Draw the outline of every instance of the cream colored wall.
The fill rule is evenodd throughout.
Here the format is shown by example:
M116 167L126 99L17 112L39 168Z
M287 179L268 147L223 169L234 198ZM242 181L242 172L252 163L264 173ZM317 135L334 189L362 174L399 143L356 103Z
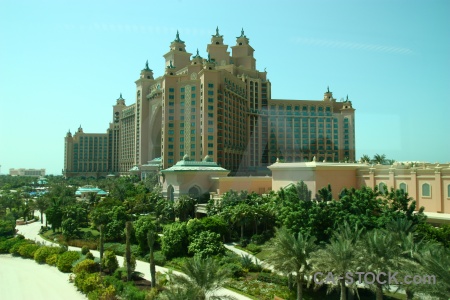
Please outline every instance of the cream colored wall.
M272 188L272 177L223 177L218 180L218 186L217 193L222 194L228 191L233 190L239 192L243 190L250 192L248 193L254 192L259 194L268 193Z
M331 186L333 197L334 199L338 199L340 191L344 188L355 187L357 186L356 170L316 170L316 186L317 190L312 193L316 194L318 190L322 188L327 187L329 183Z
M272 190L277 191L281 189L279 188L283 188L292 183L296 183L302 180L315 195L316 187L315 170L309 169L291 168L293 169L272 169Z

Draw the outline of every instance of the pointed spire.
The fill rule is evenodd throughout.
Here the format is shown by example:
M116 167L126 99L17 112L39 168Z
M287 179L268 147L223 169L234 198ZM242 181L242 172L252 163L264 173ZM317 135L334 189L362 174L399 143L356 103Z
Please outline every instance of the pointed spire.
M216 36L219 36L219 29L217 25L216 30Z
M152 72L152 69L150 69L148 64L148 60L147 59L145 66L145 68L141 71L147 71Z
M183 43L185 42L181 40L179 36L179 32L177 29L176 37L174 41L174 42Z
M330 93L329 86L327 86L327 93Z
M120 93L120 97L122 100L122 93Z
M349 101L348 96L348 95L347 93L346 100L345 102L348 102Z
M241 30L241 37L245 36L243 27Z
M196 51L196 56L199 56L199 52L198 47Z

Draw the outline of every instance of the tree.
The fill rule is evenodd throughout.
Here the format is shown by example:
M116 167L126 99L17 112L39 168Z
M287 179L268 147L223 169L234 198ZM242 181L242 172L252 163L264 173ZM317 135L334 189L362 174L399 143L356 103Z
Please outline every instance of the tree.
M46 209L49 207L50 203L49 199L45 196L41 196L37 198L35 203L36 205L37 210L40 212L40 216L41 224L43 224L43 215Z
M450 250L439 244L430 242L425 250L418 257L420 263L426 271L425 274L432 274L436 277L435 284L430 284L422 285L426 292L437 297L440 299L447 299L450 294Z
M147 238L148 246L150 250L149 257L150 272L151 278L152 288L156 288L156 269L154 257L154 245L156 241L157 236L156 232L154 228L150 228L147 233Z
M266 261L273 266L276 270L286 274L295 276L295 280L297 285L297 300L301 300L303 297L303 284L305 280L305 274L306 276L311 268L309 260L311 255L317 248L315 242L317 238L299 233L296 236L290 233L286 228L282 227L276 231L276 235L273 239L271 244L268 249L270 254Z
M176 200L173 207L174 209L175 216L178 217L180 221L186 221L189 219L194 217L195 207L195 203L196 205L197 201L189 196L183 195Z
M225 248L222 242L221 235L210 231L202 231L202 232L195 234L190 243L188 247L188 253L193 254L202 258L210 257L216 255L225 253Z
M348 223L345 223L340 226L324 249L320 249L312 254L311 264L316 271L325 272L330 272L335 276L339 276L338 285L340 287L341 295L340 300L347 300L345 280L347 272L357 272L357 261L358 255L357 246L362 233L362 229L360 229L356 226L353 228L348 225ZM337 285L329 285L329 288L333 288Z
M169 259L186 255L188 252L188 245L189 241L186 227L186 223L182 222L176 222L165 226L163 231L162 244L161 249L163 254Z
M53 232L54 232L61 228L63 216L62 206L62 202L61 199L52 198L50 206L46 211L46 217L48 221L52 226L52 228Z
M383 287L388 284L388 280L379 275L397 271L401 265L400 264L399 257L401 253L401 249L397 243L394 235L379 229L375 229L368 232L363 240L363 247L357 248L361 250L360 255L364 259L360 261L364 270L366 273L371 272L375 274L376 278L380 278L382 280L375 280L374 287L375 285L376 299L379 300L383 300Z
M386 155L384 154L375 154L373 158L373 162L375 162L377 164L384 164L386 160Z
M189 298L183 298L188 299L204 300L208 298L211 299L234 299L229 296L216 296L215 293L228 281L229 275L228 270L220 268L219 264L212 258L203 259L195 255L195 257L188 259L181 269L184 274L169 274L169 281L171 284L167 292L163 292L163 296L176 291L178 294L189 295ZM168 298L171 299L178 299L176 298Z
M144 253L149 250L148 245L147 235L150 230L156 231L155 230L155 224L153 223L153 219L149 216L141 216L138 220L134 222L135 233L136 239L139 245L140 251L142 253Z
M370 157L371 156L369 156L366 154L365 154L361 156L360 161L370 163L372 161Z
M132 270L131 255L131 249L130 240L132 228L132 223L131 221L127 221L125 230L126 232L126 247L125 258L127 273L127 281L131 281Z

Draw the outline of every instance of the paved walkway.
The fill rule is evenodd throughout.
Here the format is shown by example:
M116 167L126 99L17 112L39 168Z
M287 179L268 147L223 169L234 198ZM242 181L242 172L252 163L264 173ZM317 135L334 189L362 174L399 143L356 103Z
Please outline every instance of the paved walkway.
M39 235L39 231L41 227L40 221L32 223L25 225L20 225L16 226L16 228L20 234L24 235L28 239L33 240L41 243L45 245L50 245L59 246L58 244L52 243L44 239ZM135 270L143 274L144 279L151 280L149 263L143 261L137 260ZM224 295L231 296L238 300L246 300L251 299L247 297L230 290L222 288L216 293L218 297L219 296ZM166 273L169 269L160 266L156 266L156 272ZM118 261L120 266L122 266L124 258L121 256L117 256ZM95 257L99 257L99 251L91 250L91 252ZM69 249L70 250L80 251L80 248L70 246ZM44 221L45 224L45 218Z

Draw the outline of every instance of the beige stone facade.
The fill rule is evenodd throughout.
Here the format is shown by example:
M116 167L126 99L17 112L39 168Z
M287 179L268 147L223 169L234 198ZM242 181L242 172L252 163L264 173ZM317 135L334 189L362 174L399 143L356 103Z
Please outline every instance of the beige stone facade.
M186 44L177 33L164 57L164 75L155 78L147 62L136 82L136 102L127 106L121 95L113 109L113 120L108 130L108 172L126 174L133 168L141 168L156 158L161 158L161 169L167 169L187 155L193 160L199 161L207 155L233 175L262 175L271 174L266 167L279 158L287 162L310 160L315 156L319 159L331 162L355 160L355 129L354 110L350 101L337 102L328 88L322 100L291 100L271 99L271 83L267 77L267 72L258 70L250 40L242 30L230 52L217 28L206 47L207 58L201 57L198 51L193 55L187 51ZM74 152L66 140L66 149L64 175L75 176L74 162Z
M417 201L417 207L425 206L425 212L450 214L450 164L410 163L396 163L392 165L372 165L360 163L326 163L313 161L301 163L276 163L270 166L272 173L272 189L276 191L296 182L305 181L314 196L320 188L331 185L334 199L338 199L339 192L344 188L360 188L365 185L372 188L376 186L380 189L391 188L405 190L411 198Z
M13 169L9 169L9 175L14 176L27 176L40 177L44 177L45 175L45 169L29 169L21 168L17 169L11 168Z

